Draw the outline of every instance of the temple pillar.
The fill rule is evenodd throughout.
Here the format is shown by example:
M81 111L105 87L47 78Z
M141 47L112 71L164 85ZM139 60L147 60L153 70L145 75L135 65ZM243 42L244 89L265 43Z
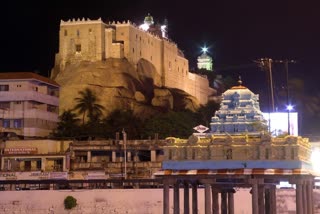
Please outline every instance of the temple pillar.
M190 183L186 182L184 184L184 214L189 214L190 212L189 197L189 184Z
M205 214L211 214L211 208L212 210L211 203L211 195L210 188L211 190L211 185L207 183L203 184L205 185Z
M212 213L215 214L219 214L219 192L217 188L216 187L215 189L213 184L211 189L212 191Z
M250 179L249 182L250 183L252 187L251 191L252 197L252 214L259 214L259 210L258 195L258 180L256 179Z
M230 192L228 192L228 214L234 214L234 191L232 188Z
M193 183L192 184L192 214L198 214L198 204L197 189L197 183L195 182Z
M308 209L308 202L305 202L308 200L307 187L306 181L304 178L303 181L301 182L303 182L302 186L303 198L304 199L303 204L303 213L308 214L309 214Z
M314 207L313 203L314 205L313 196L313 181L310 179L309 178L306 182L306 188L307 196L306 200L307 206L308 214L313 214L314 212Z
M298 214L302 214L304 213L303 206L303 188L302 181L299 179L297 179L296 182L296 213Z
M272 214L276 214L277 213L276 194L276 186L274 185L272 186L271 186L269 190L270 196L270 212L268 213Z
M228 210L227 210L228 208L227 203L228 205L227 198L227 193L224 189L221 193L221 214L228 214Z
M165 180L163 182L163 213L165 214L169 214L169 205L170 207L169 200L170 196L169 193L169 182Z
M180 212L180 204L179 189L179 182L177 181L174 185L174 214L179 214Z
M265 214L265 193L264 195L265 190L264 185L260 185L262 184L258 185L258 200L259 214Z

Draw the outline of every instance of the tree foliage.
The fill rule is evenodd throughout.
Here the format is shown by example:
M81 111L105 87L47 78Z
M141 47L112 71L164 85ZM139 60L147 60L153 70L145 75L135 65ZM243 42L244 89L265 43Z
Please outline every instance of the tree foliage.
M78 124L79 123L79 119L77 119L77 115L70 110L66 110L59 116L59 120L60 120L57 125L57 127L53 133L54 137L63 137L68 138L77 136L80 128Z
M88 88L87 88L83 91L79 91L80 97L75 98L75 100L77 103L75 107L74 106L74 110L78 111L79 113L83 115L82 123L84 124L85 122L85 117L88 117L89 121L96 121L101 116L104 109L104 107L102 105L98 104L99 100L93 92L93 91Z
M99 100L91 90L86 89L78 93L82 96L76 98L77 103L74 109L63 112L61 116L59 117L60 121L54 133L54 137L65 138L88 139L95 139L99 138L108 139L114 139L116 132L126 131L128 139L145 139L153 136L157 133L159 138L163 139L167 137L172 136L183 138L188 138L194 131L192 128L200 124L208 126L215 111L220 105L211 101L207 105L203 106L196 112L192 112L187 110L181 111L174 111L162 112L160 111L155 115L146 120L142 120L131 110L116 109L105 118L102 117L103 106L96 103ZM82 124L78 118L76 116L82 116ZM84 119L88 116L88 120Z
M77 206L77 199L76 199L72 196L68 196L64 199L64 203L65 209L71 209Z

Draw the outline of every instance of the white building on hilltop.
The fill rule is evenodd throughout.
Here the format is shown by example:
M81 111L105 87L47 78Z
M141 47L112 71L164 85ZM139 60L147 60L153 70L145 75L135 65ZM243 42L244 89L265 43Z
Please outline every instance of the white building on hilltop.
M213 69L213 64L212 57L210 57L207 53L208 49L205 47L203 48L202 49L202 54L198 57L197 62L198 60L197 65L198 69L205 69L209 71L212 71Z
M1 133L7 133L5 134L14 133L21 137L44 137L49 135L51 131L55 128L58 121L59 89L59 85L54 81L34 73L28 72L15 72L11 73L0 73L0 127Z

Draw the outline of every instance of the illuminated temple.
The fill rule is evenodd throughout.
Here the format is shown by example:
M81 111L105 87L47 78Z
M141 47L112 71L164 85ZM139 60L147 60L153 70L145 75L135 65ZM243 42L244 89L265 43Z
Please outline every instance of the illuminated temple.
M164 147L163 171L157 172L156 176L164 178L164 214L169 213L169 196L168 185L174 185L174 201L173 208L178 214L179 204L179 187L184 186L184 213L195 213L198 205L196 191L198 185L203 185L205 189L205 213L234 213L234 205L233 196L236 187L244 187L251 188L252 198L252 213L276 213L276 184L283 180L296 185L297 213L313 213L313 179L314 173L310 159L311 155L311 147L308 139L299 136L273 137L268 133L266 123L259 108L259 97L243 85L240 79L239 85L235 86L223 93L220 108L211 119L211 133L195 133L187 139L180 139L172 137L168 138L168 145ZM192 212L189 211L189 187L192 187ZM221 198L219 203L219 193Z

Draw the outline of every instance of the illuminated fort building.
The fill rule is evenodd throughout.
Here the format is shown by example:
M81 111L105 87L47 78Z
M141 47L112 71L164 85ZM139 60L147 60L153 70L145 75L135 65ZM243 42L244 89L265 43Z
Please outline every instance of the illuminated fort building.
M53 78L63 71L67 65L74 64L81 61L90 61L92 62L105 60L109 58L125 58L131 63L136 66L140 59L145 59L151 63L161 78L161 82L159 87L178 88L192 95L198 99L201 104L207 104L208 96L213 94L214 90L210 88L207 78L196 74L190 73L189 68L188 61L184 56L183 52L178 48L177 44L168 39L166 25L155 25L152 16L148 15L145 19L143 25L137 26L129 21L104 23L101 19L95 20L84 19L61 21L60 26L59 41L59 53L56 54L55 69L51 76Z

